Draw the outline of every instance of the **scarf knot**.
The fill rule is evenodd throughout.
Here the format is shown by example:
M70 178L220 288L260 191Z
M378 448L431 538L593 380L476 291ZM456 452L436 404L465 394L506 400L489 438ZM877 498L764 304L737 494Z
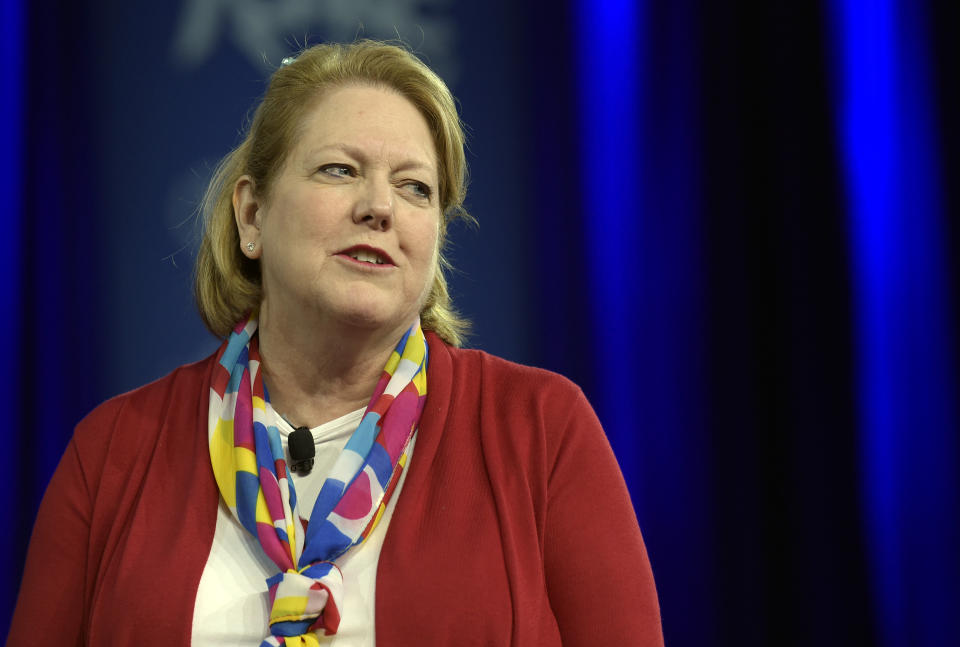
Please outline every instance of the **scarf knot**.
M299 570L289 569L285 572L278 573L267 580L271 605L270 616L270 632L278 637L295 637L310 632L336 633L340 620L340 614L335 600L342 599L343 579L340 569L330 561L319 561Z

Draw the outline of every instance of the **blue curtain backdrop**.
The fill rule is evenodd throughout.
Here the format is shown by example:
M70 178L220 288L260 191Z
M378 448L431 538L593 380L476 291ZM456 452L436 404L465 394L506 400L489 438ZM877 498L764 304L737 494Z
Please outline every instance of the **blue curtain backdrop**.
M960 633L960 514L957 327L960 171L959 24L948 2L836 0L818 3L673 0L451 3L445 0L341 5L311 0L125 2L1 1L3 225L8 252L1 254L7 444L3 457L5 522L0 630L9 622L30 530L41 495L77 420L105 398L160 376L216 348L191 308L190 269L198 232L193 210L215 161L233 146L271 68L305 40L402 36L451 83L470 129L471 209L481 226L454 230L453 296L476 326L470 345L566 374L582 386L598 412L626 476L655 570L667 645L944 645Z

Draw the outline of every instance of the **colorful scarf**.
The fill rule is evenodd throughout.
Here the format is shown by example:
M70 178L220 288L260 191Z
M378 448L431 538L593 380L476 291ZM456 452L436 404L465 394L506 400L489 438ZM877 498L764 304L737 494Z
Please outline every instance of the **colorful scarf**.
M407 450L426 400L426 372L428 349L418 320L404 335L389 358L360 423L339 456L321 488L307 523L301 516L293 482L288 473L284 453L260 367L256 314L240 323L221 348L211 385L209 412L209 441L212 466L222 498L243 527L253 535L281 572L267 579L271 607L269 636L260 647L303 644L316 646L318 633L335 634L339 625L343 578L334 560L352 547L363 542L379 521L407 461Z

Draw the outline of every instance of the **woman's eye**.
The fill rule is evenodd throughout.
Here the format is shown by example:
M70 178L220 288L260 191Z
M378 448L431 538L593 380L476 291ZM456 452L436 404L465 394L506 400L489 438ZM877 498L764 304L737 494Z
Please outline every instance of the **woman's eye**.
M415 181L411 181L403 185L406 187L415 195L420 198L429 199L432 194L432 189L427 185L421 182Z
M320 172L336 177L353 177L355 174L354 169L348 165L342 164L328 164L320 167Z

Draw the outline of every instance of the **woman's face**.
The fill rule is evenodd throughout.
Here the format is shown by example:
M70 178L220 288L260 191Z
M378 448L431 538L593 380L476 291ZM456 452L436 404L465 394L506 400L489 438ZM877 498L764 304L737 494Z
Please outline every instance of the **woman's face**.
M298 138L268 196L253 198L252 186L247 192L252 202L245 210L240 182L235 197L242 246L252 239L258 245L249 256L260 257L265 305L273 319L312 312L354 326L392 331L407 328L419 312L433 282L438 252L439 205L437 155L425 117L405 98L392 91L368 86L345 86L325 92L307 113Z

